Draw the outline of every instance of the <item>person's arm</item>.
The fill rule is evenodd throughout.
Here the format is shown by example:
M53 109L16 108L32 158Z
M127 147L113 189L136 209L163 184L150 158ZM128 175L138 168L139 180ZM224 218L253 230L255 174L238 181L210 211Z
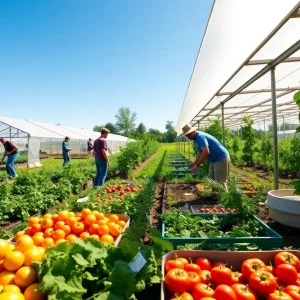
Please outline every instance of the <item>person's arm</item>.
M7 155L7 153L8 152L4 151L3 156L1 160L1 165L3 163L4 159Z
M204 161L208 158L210 151L209 153L209 148L210 147L206 146L202 148L202 153L197 158L195 162L195 166L192 168L192 172L195 173L199 170L199 168Z
M10 142L11 145L13 149L11 151L7 152L6 153L7 156L18 150L18 147L12 142Z
M101 150L104 158L107 162L109 166L109 163L108 154L106 141L104 145L103 143L103 148Z

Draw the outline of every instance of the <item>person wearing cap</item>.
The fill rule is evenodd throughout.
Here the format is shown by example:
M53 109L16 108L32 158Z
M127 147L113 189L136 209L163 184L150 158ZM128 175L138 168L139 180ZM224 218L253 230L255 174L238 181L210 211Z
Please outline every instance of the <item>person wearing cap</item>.
M210 161L209 172L209 177L214 180L222 184L227 188L227 180L229 172L230 158L229 153L227 150L216 138L209 134L201 131L198 131L189 124L186 124L182 129L183 133L188 139L193 141L196 148L198 152L196 159L189 167L195 174L199 169L200 165L206 160Z
M70 137L66 136L65 139L62 144L62 151L63 157L64 163L63 161L63 166L66 166L69 161L70 161L70 150L71 152L72 148L70 148L70 143L69 145Z
M7 156L6 167L7 175L8 173L9 177L14 178L18 177L18 176L14 167L14 164L17 159L19 155L19 151L17 145L11 141L9 141L4 138L0 138L0 141L3 145L5 150L1 161L1 165L3 162L5 157Z
M95 159L96 169L96 176L94 182L94 186L100 186L104 184L106 178L109 165L108 152L107 144L106 139L108 135L111 132L106 128L102 128L100 137L94 141L94 145L93 147Z

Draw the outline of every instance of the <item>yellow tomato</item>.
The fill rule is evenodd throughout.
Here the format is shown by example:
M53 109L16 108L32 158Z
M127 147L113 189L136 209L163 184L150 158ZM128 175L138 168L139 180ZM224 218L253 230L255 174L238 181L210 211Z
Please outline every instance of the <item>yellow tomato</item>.
M25 289L24 294L25 300L46 300L47 298L46 294L42 293L43 292L37 291L37 290L39 286L39 283L35 283L26 288L26 291Z
M0 260L2 260L10 250L9 245L10 244L6 241L2 239L0 239Z
M33 267L23 266L25 267L21 267L16 273L14 279L15 284L19 287L22 288L26 288L37 281L37 273L36 269L32 268Z
M24 262L24 255L22 252L18 251L10 251L6 256L4 259L3 266L4 264L5 269L11 271L15 271L19 269L23 264Z

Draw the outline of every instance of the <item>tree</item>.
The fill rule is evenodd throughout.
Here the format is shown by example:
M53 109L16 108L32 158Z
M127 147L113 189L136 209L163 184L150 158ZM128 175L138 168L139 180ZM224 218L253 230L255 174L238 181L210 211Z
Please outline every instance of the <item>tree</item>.
M106 123L104 127L110 130L111 133L115 134L119 133L118 132L117 128L113 123L110 122Z
M97 125L96 125L93 127L93 131L101 132L101 130L104 126L99 125L101 126Z
M204 129L204 133L205 132L215 137L220 142L222 142L222 133L221 116L219 115L217 115L215 119L212 119L208 118L209 125L208 127Z
M121 107L120 109L119 107L118 113L115 115L116 121L117 119L116 126L118 130L118 131L126 136L132 132L134 131L135 127L136 116L136 112L131 112L131 110L127 107Z
M156 129L151 128L149 129L147 134L149 138L157 141L161 143L165 141L164 135L165 134Z
M167 121L165 128L167 129L166 133L165 134L166 139L168 143L174 142L177 135L177 134L174 128L173 123L172 121Z
M242 121L246 124L242 127L242 139L246 141L245 142L243 149L243 154L242 158L244 162L251 163L253 163L253 157L254 151L253 147L255 143L254 130L252 127L253 123L254 124L253 120L248 117L244 117Z
M145 134L147 130L146 129L145 125L142 123L140 123L137 128L136 131L138 134L143 135Z

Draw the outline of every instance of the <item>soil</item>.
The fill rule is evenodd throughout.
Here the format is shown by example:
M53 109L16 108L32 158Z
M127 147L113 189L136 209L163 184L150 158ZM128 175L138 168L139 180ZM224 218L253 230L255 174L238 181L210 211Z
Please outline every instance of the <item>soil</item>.
M191 205L215 205L219 203L217 198L215 195L209 196L199 196L196 191L196 183L166 183L165 191L164 200L163 210L168 210L172 207L173 208L183 208L187 202L190 208Z

